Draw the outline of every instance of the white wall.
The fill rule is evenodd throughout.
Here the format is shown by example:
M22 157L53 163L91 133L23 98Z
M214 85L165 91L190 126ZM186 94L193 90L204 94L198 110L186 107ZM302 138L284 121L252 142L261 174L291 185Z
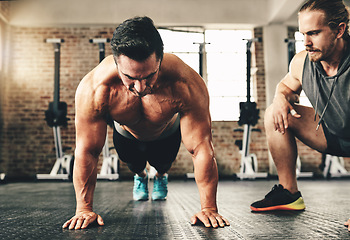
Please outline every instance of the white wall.
M270 0L162 0L76 0L21 0L11 2L10 23L14 25L31 26L48 26L71 25L116 24L121 22L127 18L146 15L151 17L158 25L204 25L231 24L255 26L258 25L265 25L268 19L269 7L267 3Z

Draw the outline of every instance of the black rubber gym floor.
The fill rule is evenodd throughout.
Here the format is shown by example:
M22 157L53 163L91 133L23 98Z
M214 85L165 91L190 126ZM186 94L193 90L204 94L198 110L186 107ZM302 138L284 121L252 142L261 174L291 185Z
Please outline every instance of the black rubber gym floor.
M231 226L223 228L206 228L201 225L191 226L190 217L200 209L198 192L195 182L191 180L187 181L174 180L169 182L168 201L156 202L151 201L141 202L132 201L132 181L98 182L95 193L94 210L103 217L106 226L99 226L95 225L83 230L67 230L61 228L62 224L73 215L75 208L75 199L72 183L64 182L10 183L0 185L0 239L138 239L252 239L256 240L263 239L350 239L350 234L343 224L350 216L349 206L350 198L350 180L299 180L299 187L305 200L307 209L301 212L290 212L252 213L249 208L252 202L261 198L267 193L276 182L275 180L243 181L219 181L218 200L220 213L230 221ZM149 182L151 191L153 182Z

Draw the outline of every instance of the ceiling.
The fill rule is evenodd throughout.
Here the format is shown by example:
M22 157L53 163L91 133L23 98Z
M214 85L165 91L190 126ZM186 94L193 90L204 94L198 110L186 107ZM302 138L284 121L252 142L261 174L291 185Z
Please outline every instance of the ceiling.
M22 26L76 26L87 25L91 26L96 25L115 25L130 17L144 15L150 16L155 21L156 25L163 26L200 26L208 28L242 28L275 24L297 25L297 11L306 0L193 0L98 0L18 0L10 2L10 9L8 21L11 25Z

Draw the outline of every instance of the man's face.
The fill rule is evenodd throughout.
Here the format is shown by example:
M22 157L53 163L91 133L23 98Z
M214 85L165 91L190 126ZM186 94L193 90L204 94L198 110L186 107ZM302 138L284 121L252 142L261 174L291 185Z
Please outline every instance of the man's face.
M337 37L335 31L331 30L329 26L325 24L324 18L325 18L323 11L310 11L306 10L299 13L299 30L304 36L304 44L309 55L309 59L314 62L327 60L332 54L334 50Z
M153 85L154 85L157 79L159 74L160 64L160 60L157 60L155 52L142 62L136 61L124 55L120 55L116 60L117 65L119 74L121 79L123 83L127 88L129 90L137 96L142 97L150 93L151 93Z

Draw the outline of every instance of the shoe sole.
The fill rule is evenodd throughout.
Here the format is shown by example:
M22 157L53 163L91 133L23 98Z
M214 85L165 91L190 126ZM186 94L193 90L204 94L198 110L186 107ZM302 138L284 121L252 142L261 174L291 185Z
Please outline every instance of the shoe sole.
M152 201L166 201L168 199L152 199Z
M138 198L133 195L133 200L136 201L148 201L149 200L149 196L147 195L146 195L143 197Z
M149 199L148 198L144 199L139 199L133 198L134 201L148 201Z
M166 201L167 200L166 196L165 198L152 198L153 201Z
M271 211L278 210L287 210L300 211L305 210L305 205L302 197L300 197L294 202L289 204L283 205L272 206L263 208L257 208L250 206L251 210L255 212Z

